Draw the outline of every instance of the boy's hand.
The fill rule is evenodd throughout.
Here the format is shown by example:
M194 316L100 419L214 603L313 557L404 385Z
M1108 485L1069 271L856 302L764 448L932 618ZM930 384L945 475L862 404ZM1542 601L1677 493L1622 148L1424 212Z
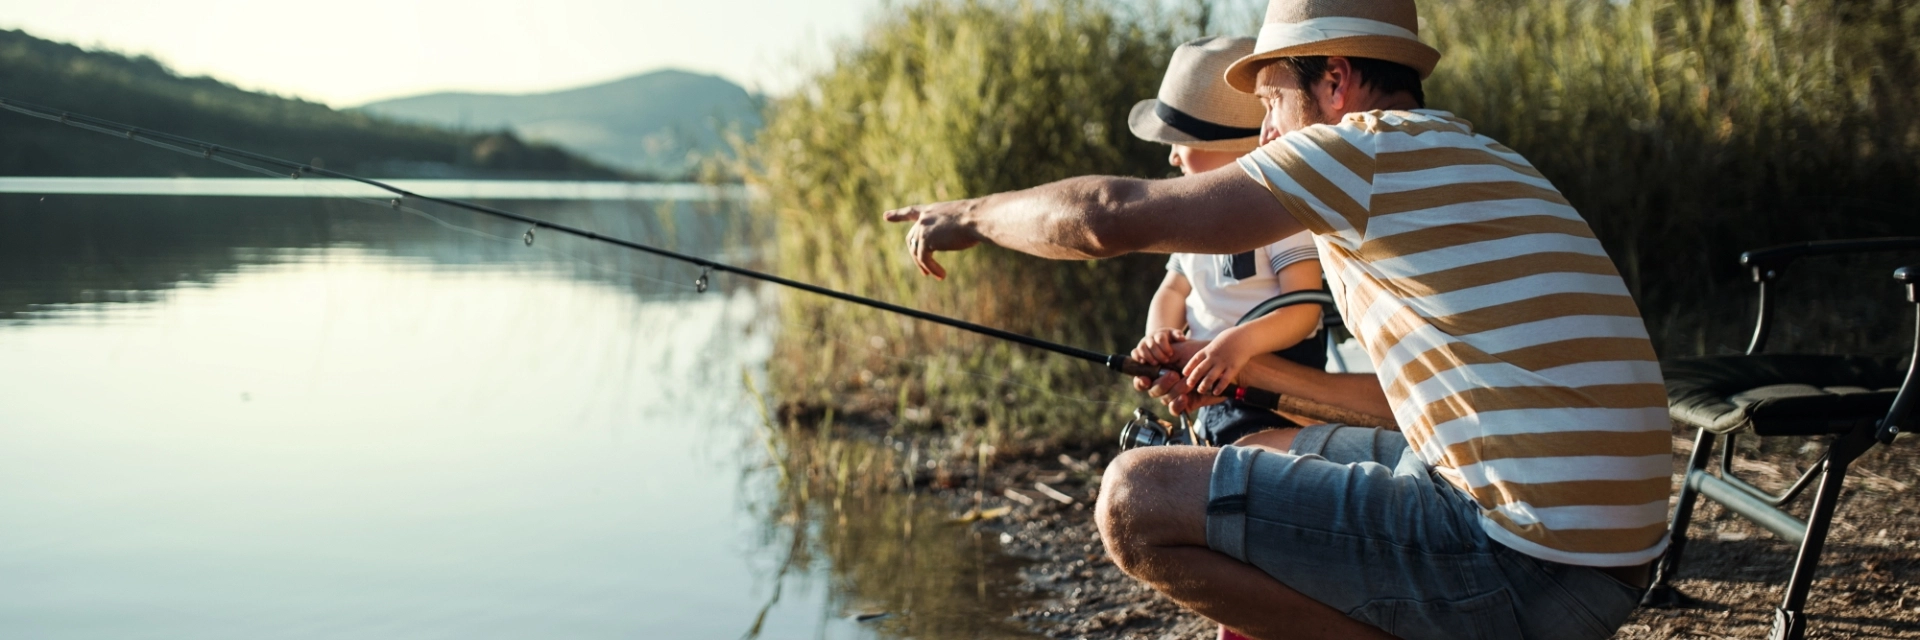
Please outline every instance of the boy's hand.
M1158 365L1172 364L1175 356L1174 344L1186 340L1179 331L1171 328L1162 328L1155 330L1144 336L1136 348L1130 353L1130 358L1137 362Z
M1184 366L1183 375L1196 392L1214 395L1221 393L1227 385L1233 382L1250 358L1257 354L1251 342L1243 332L1228 329L1196 353Z
M1174 414L1182 414L1225 400L1217 396L1203 396L1195 393L1185 382L1186 378L1176 370L1181 364L1208 345L1209 341L1193 341L1182 338L1170 345L1172 357L1160 364L1170 369L1158 378L1134 377L1134 388L1162 401Z

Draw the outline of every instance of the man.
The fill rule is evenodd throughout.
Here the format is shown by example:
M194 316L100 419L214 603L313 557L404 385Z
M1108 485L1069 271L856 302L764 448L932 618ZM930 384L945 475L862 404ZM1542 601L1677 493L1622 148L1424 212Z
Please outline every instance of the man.
M1126 453L1109 466L1096 516L1109 552L1124 571L1237 632L1257 638L1606 638L1636 604L1647 564L1662 552L1671 453L1660 374L1642 321L1620 278L1582 218L1526 160L1447 112L1425 110L1420 84L1440 55L1419 41L1413 0L1272 0L1255 51L1225 72L1229 85L1257 94L1266 108L1261 147L1230 168L1162 181L1083 176L1012 193L890 210L889 221L910 222L907 248L923 273L945 278L935 254L990 242L1043 257L1079 260L1138 251L1234 253L1306 230L1314 233L1330 285L1349 326L1369 351L1377 376L1341 376L1262 357L1242 371L1237 382L1396 419L1398 432L1327 425L1255 435L1258 446L1149 448ZM1151 383L1179 411L1201 402L1177 375Z

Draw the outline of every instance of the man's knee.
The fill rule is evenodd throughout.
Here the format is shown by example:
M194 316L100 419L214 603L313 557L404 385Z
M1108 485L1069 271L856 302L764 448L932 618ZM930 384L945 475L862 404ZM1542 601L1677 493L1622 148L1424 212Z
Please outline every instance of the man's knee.
M1204 517L1208 475L1214 450L1196 447L1154 447L1123 452L1108 467L1103 478L1094 516L1108 553L1123 571L1133 573L1160 547L1182 545L1205 546Z
M1095 521L1103 539L1111 542L1115 528L1126 527L1125 514L1133 509L1132 502L1143 480L1138 477L1142 472L1140 461L1142 450L1122 451L1105 469L1100 485L1095 507Z

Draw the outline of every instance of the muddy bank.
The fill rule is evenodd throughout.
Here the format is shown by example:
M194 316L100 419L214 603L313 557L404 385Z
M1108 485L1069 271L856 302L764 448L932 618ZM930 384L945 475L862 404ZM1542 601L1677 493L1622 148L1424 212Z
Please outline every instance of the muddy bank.
M1021 588L1038 597L1037 603L1017 611L1013 618L1038 633L1055 638L1213 638L1216 626L1124 576L1107 558L1092 521L1092 504L1097 495L1099 475L1115 451L1110 449L1026 452L990 463L984 477L966 462L920 477L915 489L937 495L952 506L955 518L986 536L999 538L1006 552L1032 563L1021 569ZM1912 523L1920 511L1920 458L1911 439L1875 450L1854 465L1810 600L1810 638L1920 638L1920 528ZM1701 501L1678 587L1697 602L1681 609L1640 609L1614 637L1625 639L1714 638L1765 638L1790 570L1794 548L1718 506ZM1817 458L1811 448L1765 449L1738 467L1743 475L1770 489L1782 488ZM1674 488L1691 442L1676 437ZM1784 441L1769 447L1800 447Z
M1034 596L1033 604L1015 611L1012 618L1037 633L1056 638L1213 638L1217 626L1125 576L1108 558L1093 521L1093 505L1098 495L1099 479L1114 449L1028 452L990 464L984 478L975 472L977 465L965 465L931 481L924 489L941 495L955 509L955 520L999 541L1005 553L1028 562L1020 571L1019 589Z

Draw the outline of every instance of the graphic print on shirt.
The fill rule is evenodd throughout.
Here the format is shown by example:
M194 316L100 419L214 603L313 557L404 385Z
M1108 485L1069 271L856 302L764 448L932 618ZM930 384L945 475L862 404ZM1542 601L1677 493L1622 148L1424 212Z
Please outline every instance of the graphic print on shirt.
M1244 254L1246 266L1254 273L1248 278L1235 278L1233 265L1236 255L1223 255L1176 253L1169 256L1166 270L1186 276L1191 289L1185 302L1189 339L1209 340L1233 325L1256 305L1281 293L1277 273L1297 262L1317 259L1316 242L1312 234L1303 232Z

